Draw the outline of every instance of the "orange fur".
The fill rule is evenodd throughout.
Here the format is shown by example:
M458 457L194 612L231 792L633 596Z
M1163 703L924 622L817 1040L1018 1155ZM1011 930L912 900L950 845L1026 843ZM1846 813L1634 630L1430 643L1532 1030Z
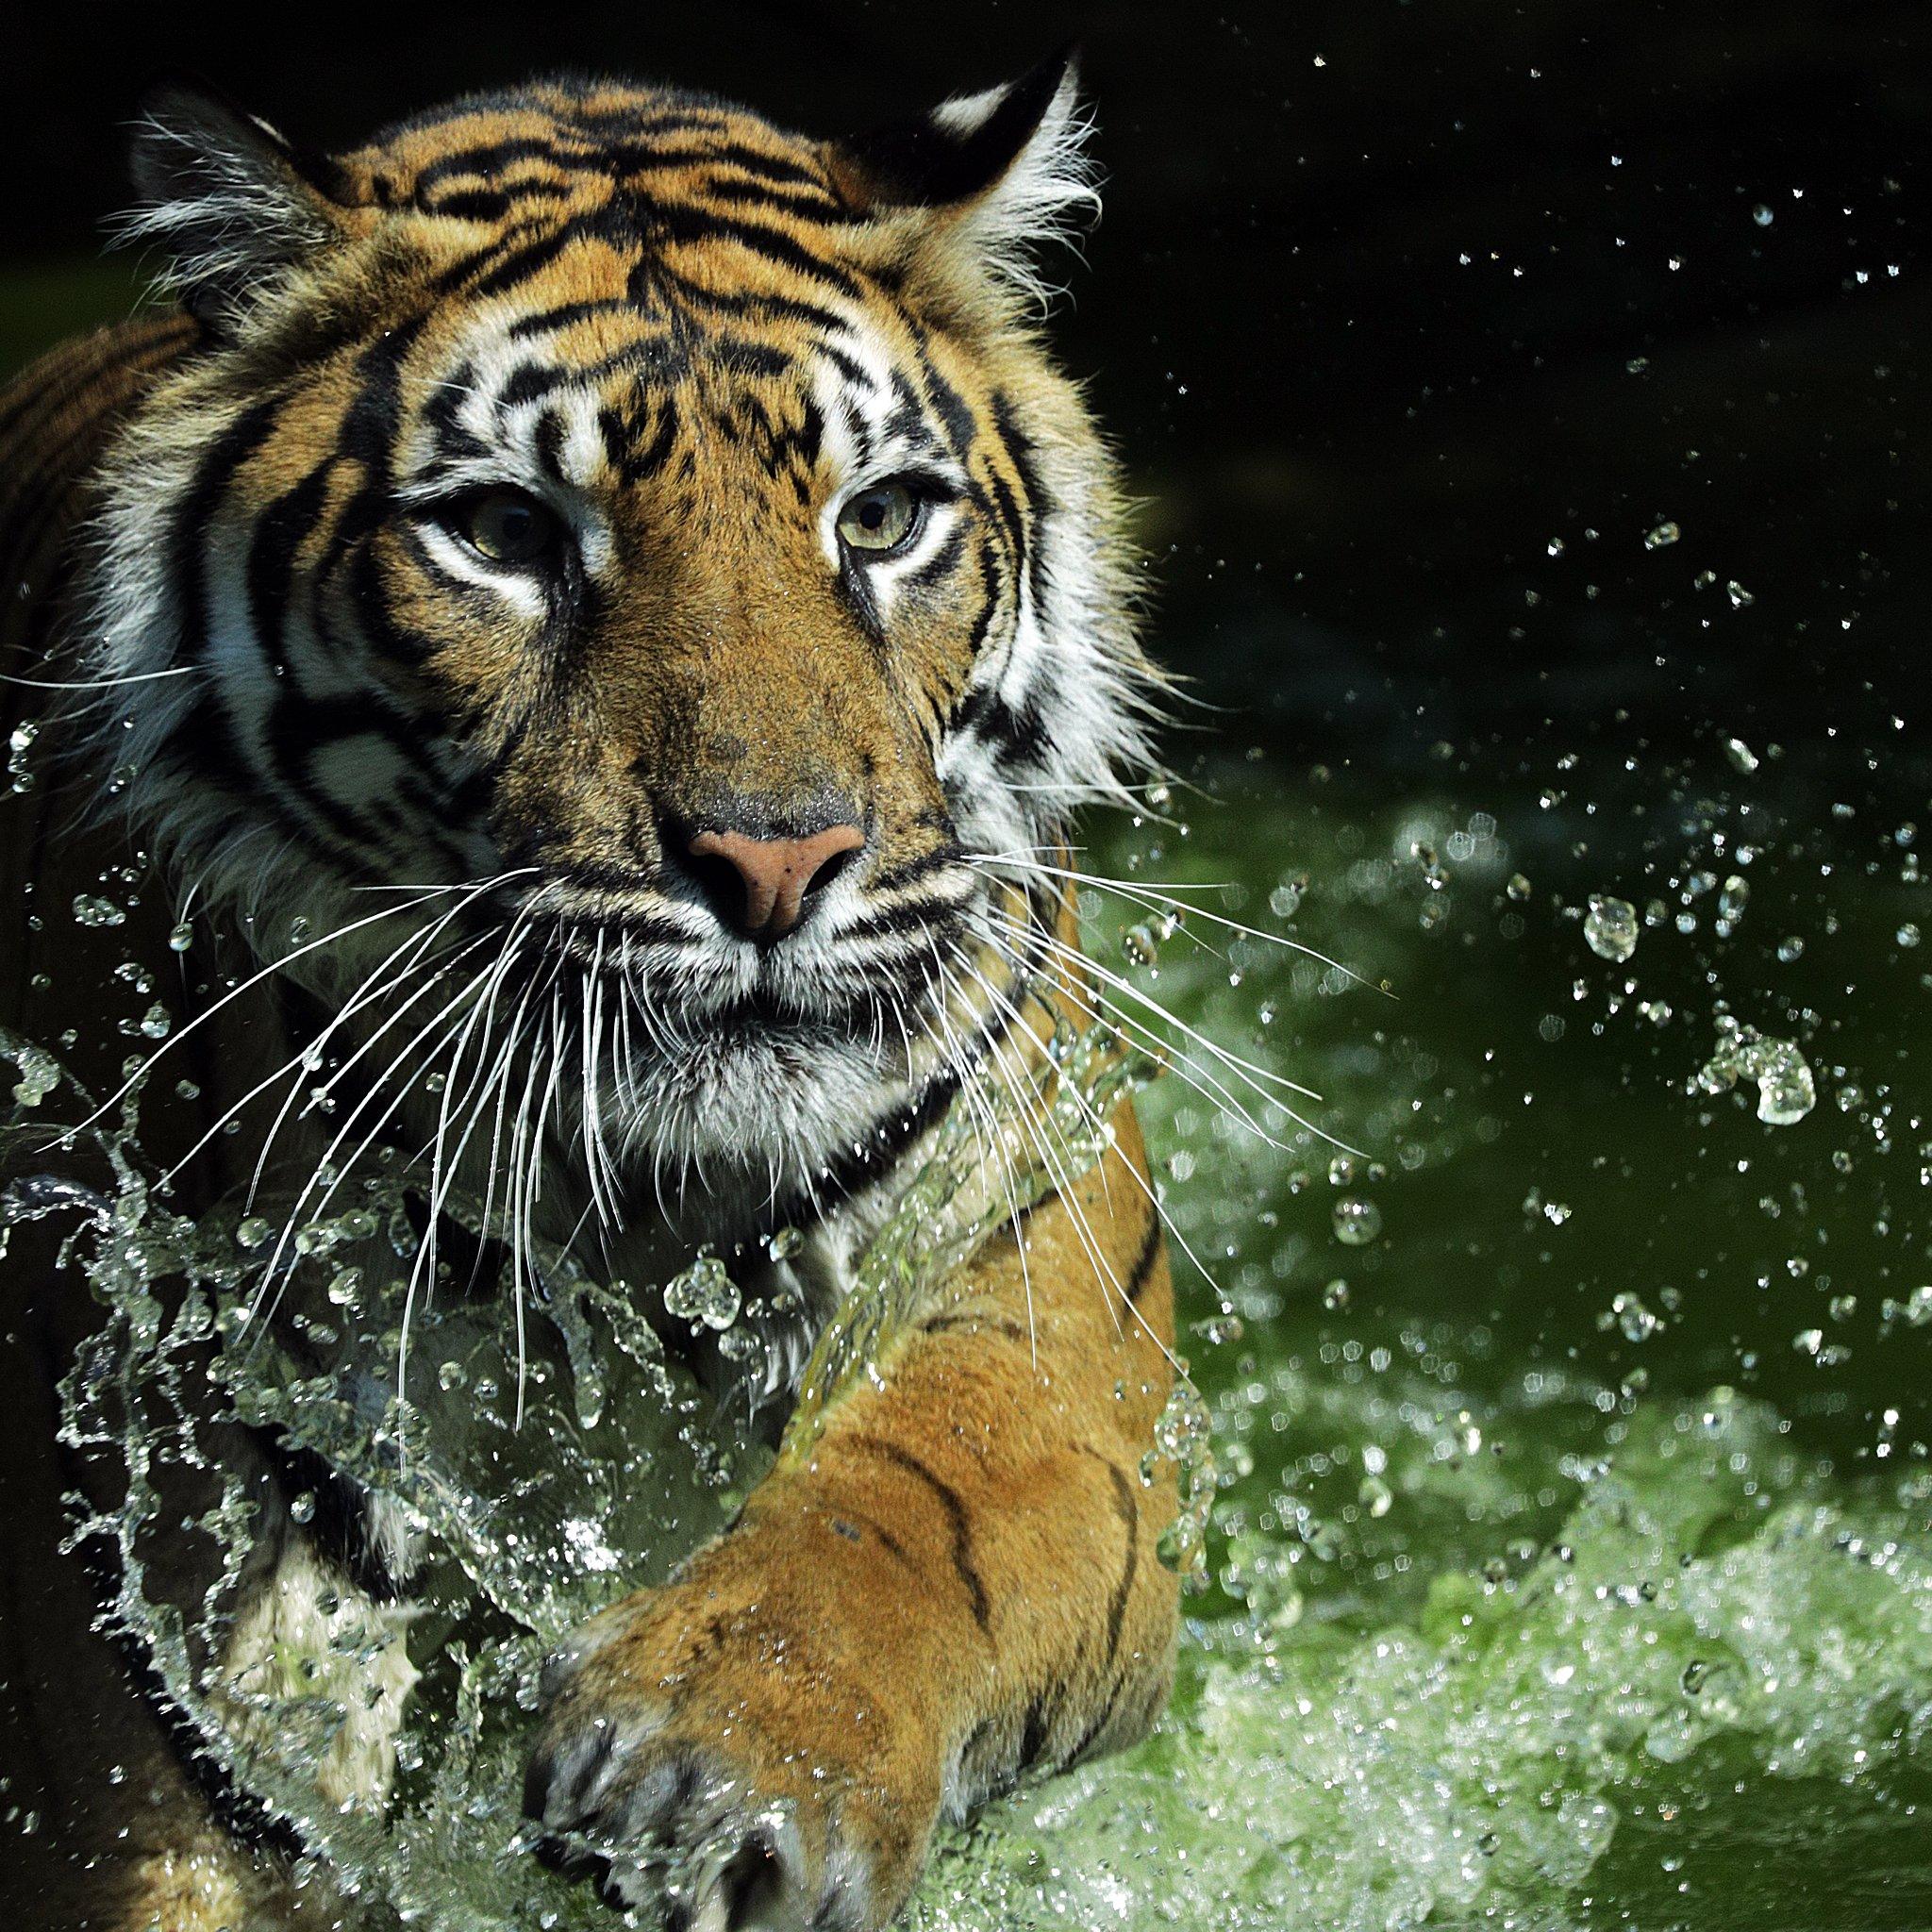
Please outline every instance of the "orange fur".
M987 254L998 196L1046 206L1072 92L1049 75L985 177L922 205L891 147L808 142L720 104L609 85L538 88L425 118L315 171L210 108L175 112L144 161L152 231L176 248L188 308L58 352L0 396L0 534L8 668L24 677L137 676L204 641L131 625L112 575L166 553L173 612L227 571L305 638L369 640L367 701L409 773L417 720L483 804L423 869L461 879L472 838L541 874L559 943L658 913L682 830L746 810L804 839L828 797L862 830L867 880L912 879L957 861L961 824L1073 720L1093 735L1066 789L1096 790L1139 742L1126 696L1145 675L1124 614L1123 519L1110 464L1082 405L1019 313L1017 254ZM1177 1587L1155 1555L1175 1498L1140 1467L1170 1385L1171 1292L1132 1108L1121 1102L1106 1159L984 1248L675 1581L608 1610L558 1663L530 1778L532 1810L625 1853L633 1825L737 1833L695 1924L748 1925L777 1896L825 1926L882 1926L910 1890L941 1811L1144 1732L1169 1686ZM97 1020L122 957L169 971L174 879L208 877L181 999L191 1020L277 949L290 909L354 907L367 798L325 771L288 790L245 732L214 755L201 681L125 687L99 725L58 724L43 785L6 806L7 882L33 927L8 954L0 1018L31 1037L77 1028L76 1071L105 1094L128 1046ZM192 1932L209 1919L183 1873L221 1870L256 1925L301 1923L274 1859L234 1847L210 1824L151 1709L90 1627L83 1590L56 1549L60 1517L53 1384L90 1319L43 1231L25 1231L8 1262L8 1324L34 1419L5 1445L25 1527L7 1554L10 1790L41 1792L51 1829L7 1897L42 1925ZM546 318L539 374L575 399L550 455L587 560L567 627L549 606L459 583L412 480L427 442L460 450L460 392L499 381L525 317ZM828 564L828 530L858 462L824 419L828 304L849 341L917 392L951 481L946 543L887 598ZM302 1020L266 990L193 1034L194 1093L154 1082L143 1139L170 1165L208 1140L178 1183L191 1212L234 1197L265 1145L275 1093L209 1139L226 1108L303 1043ZM1034 1063L1055 982L976 939L955 957L988 978L983 993L908 987L991 1041L980 1078ZM1083 666L1033 717L986 705L983 662L1030 625ZM251 269L213 197L249 170L264 256ZM941 765L974 704L991 719L985 775L962 784ZM104 884L137 905L109 941L74 929L66 908ZM130 826L96 807L124 722L134 757ZM227 842L273 808L277 870L258 880ZM941 1064L935 1033L892 1071L908 1091ZM271 1463L239 1440L231 1467L271 1498ZM192 142L230 143L228 175L209 176ZM656 1260L690 1251L676 1226L651 1233ZM296 1174L318 1158L312 1123L289 1156ZM715 1210L748 1215L757 1174ZM1040 564L1054 522L1078 541ZM16 689L13 719L49 708Z

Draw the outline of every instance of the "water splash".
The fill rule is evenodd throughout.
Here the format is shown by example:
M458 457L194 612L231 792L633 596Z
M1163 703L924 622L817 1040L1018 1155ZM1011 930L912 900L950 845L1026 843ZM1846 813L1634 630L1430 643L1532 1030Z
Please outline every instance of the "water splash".
M1871 1778L1932 1740L1932 1555L1921 1534L1932 1484L1922 1471L1866 1506L1848 1507L1786 1445L1774 1416L1723 1391L1698 1405L1640 1408L1615 1465L1596 1475L1551 1541L1527 1564L1438 1576L1411 1622L1367 1626L1305 1615L1298 1598L1267 1574L1237 1576L1251 1613L1193 1661L1174 1719L1136 1753L1024 1794L958 1839L929 1874L908 1923L922 1932L1010 1925L1272 1932L1295 1924L1367 1932L1444 1922L1580 1925L1574 1893L1613 1847L1631 1778L1664 1779L1707 1762L1779 1780Z
M1791 1041L1769 1037L1725 1014L1718 1015L1719 1046L1697 1074L1696 1088L1712 1094L1727 1091L1747 1079L1757 1087L1757 1113L1759 1120L1774 1125L1794 1125L1812 1110L1817 1099L1814 1077L1802 1051Z
M78 1519L69 1542L106 1541L118 1550L120 1585L107 1622L142 1649L206 1754L238 1790L296 1828L312 1885L340 1899L344 1924L415 1923L478 1932L608 1924L605 1907L534 1860L516 1800L544 1653L615 1597L655 1581L726 1521L769 1457L714 1437L715 1406L660 1344L629 1284L595 1280L572 1255L536 1245L532 1319L519 1325L496 1291L416 1299L407 1263L418 1247L407 1191L391 1160L341 1193L351 1205L300 1227L276 1264L286 1210L188 1220L156 1197L139 1141L139 1089L85 1136L108 1182L89 1188L44 1171L49 1134L18 1135L0 1224L70 1216L65 1248L103 1308L104 1324L62 1385L64 1441L127 1472L122 1501ZM781 1454L803 1455L835 1400L937 1296L991 1230L1107 1154L1116 1103L1149 1064L1061 1020L1043 1040L1033 1089L947 1115L931 1156L855 1262L853 1290L819 1340ZM208 1443L208 1417L273 1433L289 1450L310 1452L380 1501L425 1557L407 1607L376 1604L317 1575L297 1578L228 1630L228 1595L259 1534L254 1504ZM1183 1379L1150 1452L1179 1467L1183 1514L1162 1547L1177 1569L1200 1574L1214 1482L1206 1410ZM743 1331L741 1291L717 1256L703 1253L661 1292L668 1312L727 1342ZM200 1603L171 1602L149 1558L163 1524L209 1547L218 1579ZM23 1113L45 1104L65 1079L57 1058L28 1041L0 1035ZM298 1281L312 1286L292 1324L260 1319L262 1290L286 1297ZM451 1196L449 1218L480 1233L475 1208ZM986 1161L989 1127L1008 1166L996 1181ZM399 1267L375 1267L385 1227ZM305 1522L316 1499L297 1494L290 1513ZM182 1487L204 1493L182 1521ZM1057 1149L1051 1174L1034 1150Z

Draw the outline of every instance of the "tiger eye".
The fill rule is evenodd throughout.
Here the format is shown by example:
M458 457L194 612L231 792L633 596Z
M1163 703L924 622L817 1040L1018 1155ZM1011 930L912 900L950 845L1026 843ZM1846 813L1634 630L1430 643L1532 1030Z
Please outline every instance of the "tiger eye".
M543 560L556 547L559 534L558 520L550 510L520 491L506 488L485 491L467 500L461 507L456 525L465 541L488 560L509 567L526 567Z
M837 528L841 539L852 549L875 554L889 552L901 546L911 534L918 518L919 503L911 489L903 483L886 482L858 492L841 508Z

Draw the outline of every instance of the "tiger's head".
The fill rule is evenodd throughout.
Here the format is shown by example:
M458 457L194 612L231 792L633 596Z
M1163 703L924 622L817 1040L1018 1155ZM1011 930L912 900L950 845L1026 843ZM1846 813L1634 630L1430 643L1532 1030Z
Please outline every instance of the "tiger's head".
M473 999L575 1043L554 1050L628 1152L807 1181L964 1047L947 1004L967 985L999 858L1058 844L1076 804L1117 790L1144 760L1152 677L1132 636L1130 564L1114 470L1079 395L1038 339L1039 255L1093 198L1071 71L1062 62L864 141L808 140L713 98L602 80L562 80L466 100L394 125L350 154L307 160L265 125L195 96L164 97L136 133L137 234L160 243L205 339L125 431L107 468L88 626L103 677L139 680L108 733L137 827L209 905L243 911L263 952L289 951L289 921L369 930L314 954L318 978L394 941L359 891L383 887L447 922L415 968L475 931Z

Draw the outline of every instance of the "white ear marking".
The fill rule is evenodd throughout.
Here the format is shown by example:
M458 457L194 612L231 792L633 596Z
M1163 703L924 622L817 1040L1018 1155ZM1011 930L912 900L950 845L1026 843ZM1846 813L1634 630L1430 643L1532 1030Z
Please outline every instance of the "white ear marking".
M1093 130L1093 116L1080 106L1080 76L1069 65L1031 136L995 184L962 210L959 230L989 266L1043 308L1058 291L1041 275L1040 257L1057 247L1074 247L1099 216L1099 169L1085 147ZM996 87L983 93L959 96L933 109L933 119L949 131L968 133L990 118L1010 89Z
M1079 105L1077 70L1069 62L1039 123L1004 172L979 195L958 210L956 232L993 272L1044 309L1058 290L1041 273L1041 257L1058 247L1074 247L1101 213L1100 171L1086 148L1094 127L1093 115ZM964 140L985 125L1017 86L1018 82L946 101L932 111L932 122L948 133Z

